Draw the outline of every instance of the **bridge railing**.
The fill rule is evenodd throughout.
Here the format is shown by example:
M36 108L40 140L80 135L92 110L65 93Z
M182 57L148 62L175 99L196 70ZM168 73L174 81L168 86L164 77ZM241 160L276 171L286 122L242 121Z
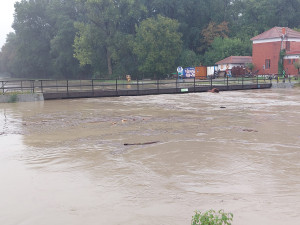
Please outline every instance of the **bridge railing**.
M0 94L4 94L12 92L31 93L59 93L82 92L110 91L129 90L157 90L161 89L180 88L212 87L238 85L242 86L249 84L254 84L258 85L264 83L271 83L271 80L264 77L257 77L246 78L244 77L232 78L227 77L223 78L200 80L195 78L189 79L146 80L133 80L129 81L116 79L117 80L102 80L98 79L86 80L6 80L0 81Z

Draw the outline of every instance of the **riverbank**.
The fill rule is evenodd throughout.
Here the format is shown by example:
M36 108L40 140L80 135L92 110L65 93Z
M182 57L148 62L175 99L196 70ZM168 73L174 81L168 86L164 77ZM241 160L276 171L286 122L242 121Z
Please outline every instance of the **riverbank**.
M42 93L31 93L27 94L9 93L11 94L1 95L0 96L0 103L6 103L23 102L31 102L40 101L44 101L44 97Z

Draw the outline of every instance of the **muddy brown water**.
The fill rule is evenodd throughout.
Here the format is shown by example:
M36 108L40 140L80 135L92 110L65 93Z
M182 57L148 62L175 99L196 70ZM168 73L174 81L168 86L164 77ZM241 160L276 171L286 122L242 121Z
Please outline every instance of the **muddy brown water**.
M191 94L66 100L60 100L31 103L0 104L0 224L7 225L95 225L104 224L115 225L119 224L138 225L179 225L190 224L195 210L223 209L234 214L233 224L245 225L262 224L299 224L300 213L300 89L272 89L262 90Z

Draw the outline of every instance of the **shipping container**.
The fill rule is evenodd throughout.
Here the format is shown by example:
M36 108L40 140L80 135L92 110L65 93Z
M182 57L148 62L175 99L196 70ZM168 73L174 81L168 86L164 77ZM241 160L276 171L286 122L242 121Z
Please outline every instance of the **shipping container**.
M196 79L200 79L202 80L207 79L207 67L203 66L199 66L201 67L195 67L195 75Z

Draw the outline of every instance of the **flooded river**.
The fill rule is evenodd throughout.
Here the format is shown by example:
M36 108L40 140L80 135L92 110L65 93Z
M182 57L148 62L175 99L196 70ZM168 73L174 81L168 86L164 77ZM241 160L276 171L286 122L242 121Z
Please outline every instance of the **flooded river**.
M194 93L190 94L65 100L59 100L31 103L0 104L0 225L7 225L145 225L189 225L195 210L223 209L234 214L233 224L244 225L266 225L299 224L300 213L300 89L271 89L260 90L213 93Z

